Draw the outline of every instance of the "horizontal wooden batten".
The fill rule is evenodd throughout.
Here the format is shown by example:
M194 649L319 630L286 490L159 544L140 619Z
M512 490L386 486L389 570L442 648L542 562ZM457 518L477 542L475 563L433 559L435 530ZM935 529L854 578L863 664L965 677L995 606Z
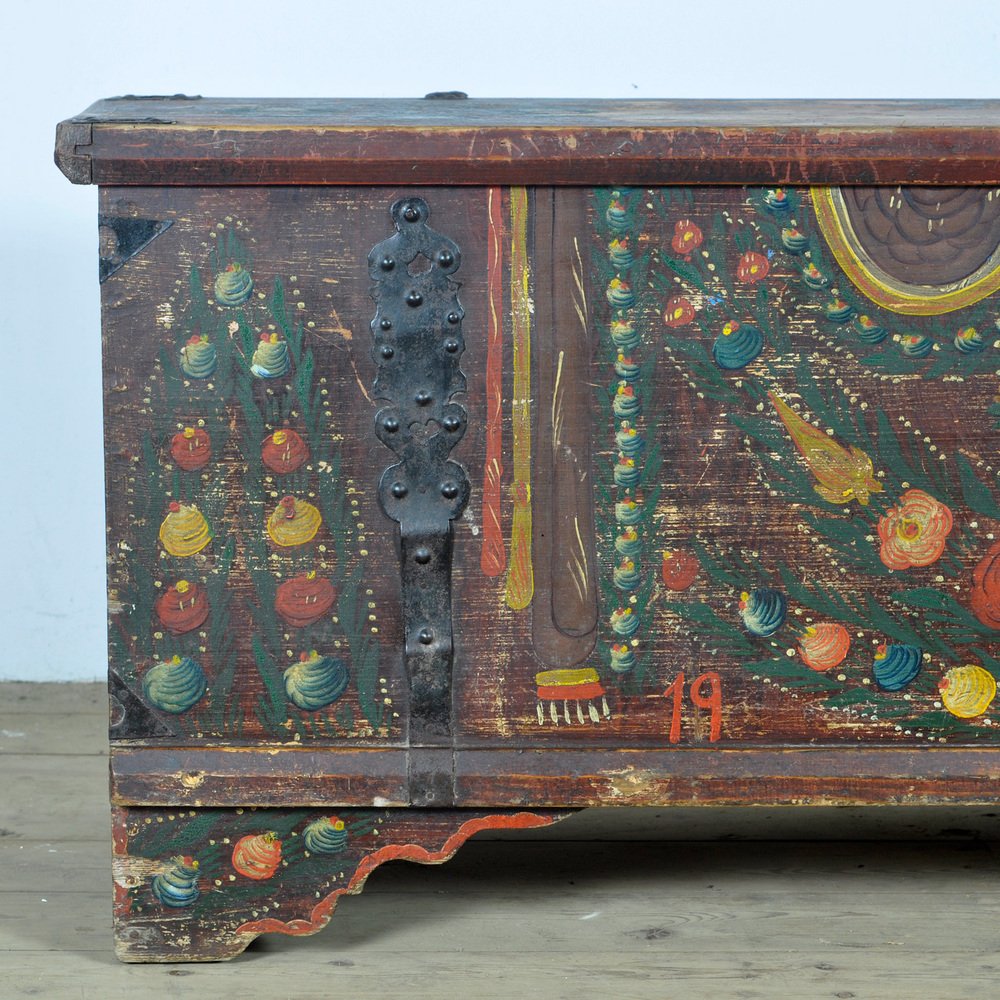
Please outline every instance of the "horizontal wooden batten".
M433 804L441 806L506 808L523 806L565 808L607 805L640 805L839 804L990 804L996 800L1000 770L995 751L987 748L900 748L820 747L775 749L567 750L544 749L427 751L398 749L376 750L333 750L279 747L171 748L151 747L113 748L111 759L112 799L117 805L198 806L408 806L420 797L410 775L420 774L420 790L425 785L425 760L433 760L441 776L449 777L452 795L441 795Z
M344 100L265 101L185 98L124 98L102 101L57 128L56 163L73 182L112 185L431 185L550 185L775 184L888 185L1000 184L1000 101L891 102L817 101L716 101Z

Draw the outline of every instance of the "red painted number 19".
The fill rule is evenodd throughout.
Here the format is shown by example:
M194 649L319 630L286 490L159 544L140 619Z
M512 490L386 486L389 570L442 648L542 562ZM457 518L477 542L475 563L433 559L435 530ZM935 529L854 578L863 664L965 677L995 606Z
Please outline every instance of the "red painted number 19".
M719 674L715 672L706 672L694 679L689 687L689 695L691 702L696 708L710 710L709 742L716 742L720 737L722 704L721 681ZM664 697L672 700L671 722L669 733L669 740L673 745L681 741L682 708L685 680L685 675L681 672L664 692Z

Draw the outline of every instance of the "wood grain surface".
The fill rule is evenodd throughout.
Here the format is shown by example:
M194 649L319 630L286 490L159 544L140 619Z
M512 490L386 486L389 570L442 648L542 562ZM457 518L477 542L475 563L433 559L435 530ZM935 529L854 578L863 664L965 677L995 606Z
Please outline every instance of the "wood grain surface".
M73 182L122 185L393 184L489 185L746 183L901 184L1000 184L1000 104L994 101L882 102L820 101L760 101L300 100L302 101L182 98L104 100L59 126L55 161Z

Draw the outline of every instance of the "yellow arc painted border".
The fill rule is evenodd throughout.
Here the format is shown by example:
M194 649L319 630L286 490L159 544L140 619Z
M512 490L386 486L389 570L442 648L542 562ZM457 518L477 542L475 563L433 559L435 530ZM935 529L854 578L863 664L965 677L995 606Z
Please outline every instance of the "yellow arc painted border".
M835 201L834 189L830 187L811 187L810 192L819 227L837 262L854 285L876 304L894 312L907 315L937 315L957 310L978 302L1000 289L1000 263L969 285L933 294L919 295L908 293L879 279L859 255L846 231Z

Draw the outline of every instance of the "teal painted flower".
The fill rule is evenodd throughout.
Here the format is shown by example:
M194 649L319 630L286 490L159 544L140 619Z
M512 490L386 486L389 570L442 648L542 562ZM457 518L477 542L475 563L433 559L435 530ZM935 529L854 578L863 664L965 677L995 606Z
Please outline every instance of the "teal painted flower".
M620 427L615 436L616 443L620 452L628 457L636 458L644 449L645 445L644 436L626 420L621 422Z
M610 622L613 631L618 635L628 638L632 637L638 631L640 624L639 619L631 607L623 607L617 609L611 613Z
M800 254L808 248L809 244L809 238L795 227L787 227L781 230L781 241L786 251L795 255Z
M900 343L903 354L908 357L916 359L921 359L927 357L933 349L934 341L930 338L923 335L912 334L901 336Z
M764 344L763 334L758 328L747 324L741 324L736 321L730 321L725 324L721 333L714 343L712 350L713 357L717 365L724 370L739 370L749 364L761 354Z
M962 354L978 353L985 349L986 343L985 338L974 327L970 326L960 330L956 335L954 341L954 345Z
M155 664L145 675L142 682L146 700L157 709L173 714L180 714L189 710L204 696L207 690L207 681L202 667L195 661L188 657L174 656L171 660Z
M293 704L304 711L316 711L333 703L345 692L349 678L349 672L343 661L320 655L316 650L301 653L299 662L294 664L285 671L284 680L286 695Z
M767 190L763 200L766 208L777 215L786 215L792 211L792 205L787 192L781 187L773 189Z
M888 330L876 323L873 319L866 315L860 315L855 320L855 327L862 342L869 344L877 344L883 341L888 335Z
M314 854L335 854L345 850L348 840L348 834L343 820L336 816L318 818L304 829L303 837L306 850Z
M635 295L629 283L618 277L614 277L609 283L606 293L607 300L614 309L630 309L635 303Z
M608 255L610 263L617 269L626 269L634 263L634 258L627 237L618 237L611 241L608 246Z
M253 283L251 274L238 263L230 263L227 268L216 276L214 283L214 291L216 300L221 306L232 307L239 306L248 300L253 290Z
M824 311L827 318L833 322L840 323L845 323L850 321L855 314L855 310L850 304L839 298L834 298L826 306Z
M215 347L205 335L193 335L181 349L180 354L180 366L184 374L193 379L207 379L217 370L217 355Z

